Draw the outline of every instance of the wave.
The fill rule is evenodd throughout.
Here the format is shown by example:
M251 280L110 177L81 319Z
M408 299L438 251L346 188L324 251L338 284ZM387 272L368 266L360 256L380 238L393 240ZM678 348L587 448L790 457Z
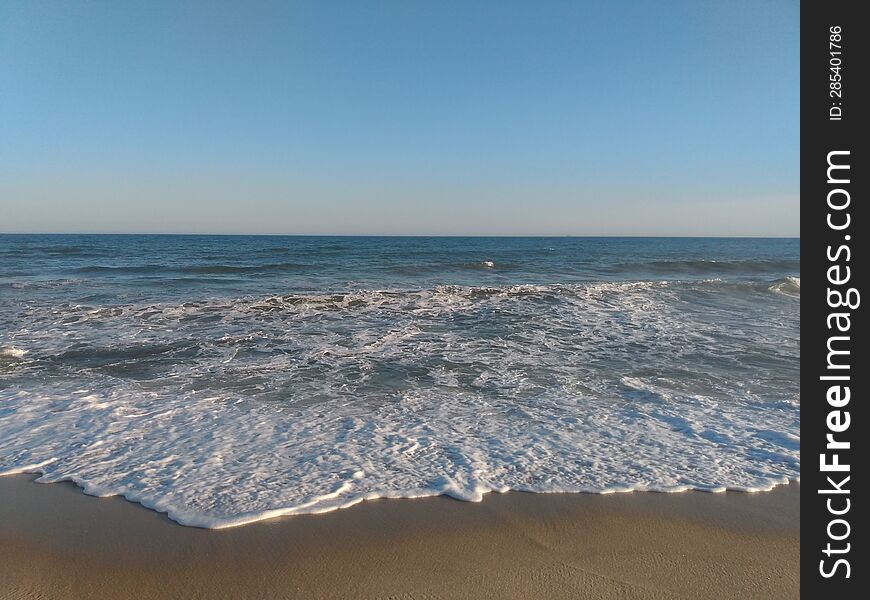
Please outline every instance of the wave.
M502 298L509 299L545 300L563 298L583 299L600 294L638 293L644 291L667 290L688 292L705 290L746 294L776 292L799 297L800 278L790 277L769 282L742 282L724 281L720 279L607 282L597 281L569 284L527 284L496 286L476 286L444 285L422 290L357 290L324 294L292 294L271 297L252 304L254 308L273 309L280 306L331 306L337 308L352 308L389 303L403 304L408 301L435 305L441 303L448 305L465 302L471 302Z
M800 277L787 277L785 278L779 279L774 282L767 288L771 291L793 297L800 297Z
M64 256L81 255L90 255L94 254L94 249L74 245L72 246L52 246L37 248L33 249L37 251L50 254L56 254Z
M177 271L185 273L204 274L222 274L245 273L252 273L274 271L294 271L304 269L311 266L303 263L283 262L279 263L252 265L195 265L187 266L176 269Z
M307 268L309 265L301 263L282 262L278 263L246 265L216 264L199 264L180 266L150 264L140 265L124 265L118 266L92 265L75 268L75 273L112 274L169 274L173 273L204 274L234 274L268 272L295 271Z
M414 277L426 275L435 276L440 274L460 272L489 272L494 271L503 272L507 271L518 272L523 268L518 263L500 262L487 259L473 262L453 262L449 261L429 262L424 260L418 263L408 264L389 264L382 267L386 272ZM563 267L564 272L568 272L568 267ZM407 254L402 258L407 259Z
M173 304L114 305L104 307L86 304L70 304L58 306L48 313L64 323L101 321L107 317L147 315L169 316L183 314L190 319L201 315L212 317L216 313L235 314L252 313L265 314L289 311L310 317L320 313L367 311L372 310L458 312L483 304L516 303L518 309L541 307L561 307L565 310L579 310L588 305L593 307L602 302L614 308L660 297L673 302L681 301L690 304L695 301L697 294L713 294L721 296L722 305L727 307L727 295L746 300L781 295L800 299L800 278L790 277L766 282L736 282L717 279L696 280L612 282L587 282L571 284L478 286L443 285L425 289L361 289L323 293L301 293L255 298L229 298L186 302L181 306ZM187 282L188 278L165 280L174 284ZM196 278L194 282L211 282L209 279Z
M19 281L7 282L0 285L0 287L5 287L13 289L22 290L33 289L31 290L57 288L71 286L83 283L83 279L55 279L53 280Z
M667 486L650 485L644 482L601 488L551 485L506 487L492 487L477 485L468 490L447 479L438 486L401 490L387 489L354 495L354 480L365 476L365 471L356 471L352 478L299 505L292 504L259 510L253 510L227 516L210 514L184 508L175 504L158 494L144 493L135 489L101 486L79 476L57 476L51 468L53 461L47 460L37 464L11 468L0 472L0 476L19 474L40 474L35 481L39 483L53 483L69 481L76 485L87 495L104 498L118 496L152 510L165 513L168 518L184 526L206 529L229 529L276 518L308 514L323 514L351 507L366 501L382 499L413 499L442 496L473 503L481 502L487 493L525 492L530 493L566 493L605 494L638 492L677 493L696 491L714 493L737 492L754 493L771 491L778 486L800 481L800 475L777 477L753 486L737 486L686 484Z
M167 270L166 266L154 264L148 264L146 265L110 266L100 265L91 265L75 268L72 272L84 274L94 274L107 273L120 274L129 273L133 274L146 273L161 273Z
M755 275L772 273L795 272L800 271L800 260L734 260L728 261L706 260L656 260L641 262L624 262L602 269L606 272L619 273L631 273L642 272L672 274L701 275L711 274L734 275Z
M104 252L89 247L56 245L58 246L23 246L0 251L0 256L17 257L26 257L31 258L39 255L60 256L85 257L107 256Z

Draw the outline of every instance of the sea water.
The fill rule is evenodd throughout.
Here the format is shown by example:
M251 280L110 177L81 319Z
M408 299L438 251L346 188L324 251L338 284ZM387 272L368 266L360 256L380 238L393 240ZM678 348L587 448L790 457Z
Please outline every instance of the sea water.
M44 483L71 479L91 495L123 495L189 526L225 527L282 514L323 512L372 498L440 495L477 502L488 491L576 492L765 490L799 477L799 241L795 239L305 237L2 235L0 239L0 473L36 472Z

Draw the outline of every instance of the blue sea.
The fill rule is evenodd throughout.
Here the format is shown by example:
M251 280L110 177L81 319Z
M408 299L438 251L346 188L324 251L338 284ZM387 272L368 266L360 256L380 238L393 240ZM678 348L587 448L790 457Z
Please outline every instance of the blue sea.
M799 477L800 390L799 385L800 251L797 239L348 237L37 235L0 235L0 473L35 472L44 483L71 479L91 495L123 495L187 525L220 528L285 514L324 512L374 498L446 495L475 502L489 491L571 492L764 490Z

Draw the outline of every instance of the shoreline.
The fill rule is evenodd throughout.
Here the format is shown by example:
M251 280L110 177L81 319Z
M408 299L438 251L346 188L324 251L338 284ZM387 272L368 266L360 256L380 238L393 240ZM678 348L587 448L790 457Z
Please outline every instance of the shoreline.
M601 490L546 491L514 489L503 491L492 489L484 490L475 500L453 495L447 492L432 491L413 495L392 494L388 492L374 497L357 497L342 505L336 505L309 511L301 507L289 507L269 509L259 512L238 514L231 517L217 517L179 511L171 507L167 508L160 502L149 496L130 496L124 493L102 493L102 489L72 479L44 482L36 481L45 474L40 468L51 461L39 463L0 473L0 479L12 476L23 476L38 484L73 484L85 495L97 498L109 498L116 497L162 515L179 526L215 530L242 527L260 522L289 517L319 515L348 509L365 502L373 502L381 500L413 500L442 497L462 502L479 503L488 495L511 493L553 495L605 495L642 493L667 494L678 494L693 492L714 494L735 493L767 493L784 486L801 483L799 476L772 483L767 487L746 488L721 486L713 488L683 486L678 488L612 488Z
M790 598L799 596L800 483L794 482L767 492L710 492L590 494L490 493L478 504L443 497L373 500L324 514L279 517L225 529L183 527L162 514L118 497L88 497L74 483L34 484L35 475L0 476L0 559L6 567L0 577L0 598L161 598L184 597L223 598L486 598L571 597L720 598L723 590L736 597Z

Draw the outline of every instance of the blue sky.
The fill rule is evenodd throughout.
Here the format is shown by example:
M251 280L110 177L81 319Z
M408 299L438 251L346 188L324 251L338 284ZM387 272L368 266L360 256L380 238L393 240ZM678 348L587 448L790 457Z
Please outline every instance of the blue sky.
M0 231L387 234L698 235L799 235L799 6L797 1L745 2L428 2L405 0L378 2L14 2L0 2Z

